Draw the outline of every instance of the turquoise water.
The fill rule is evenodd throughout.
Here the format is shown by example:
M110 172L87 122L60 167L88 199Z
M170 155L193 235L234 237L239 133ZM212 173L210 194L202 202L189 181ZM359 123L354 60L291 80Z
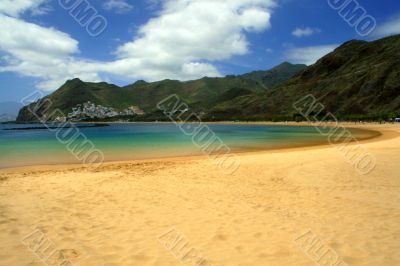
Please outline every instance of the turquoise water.
M113 124L108 127L84 128L78 128L104 155L106 161L159 158L181 156L202 155L202 150L193 143L191 137L186 135L174 124ZM55 133L46 129L40 130L2 130L6 128L41 126L39 125L9 125L0 125L0 168L30 165L45 164L79 163L78 159L67 149L65 144L60 143L57 139ZM243 125L217 125L213 124L207 126L234 152L263 150L286 147L294 147L308 145L320 142L327 142L327 137L320 134L313 127L285 126Z

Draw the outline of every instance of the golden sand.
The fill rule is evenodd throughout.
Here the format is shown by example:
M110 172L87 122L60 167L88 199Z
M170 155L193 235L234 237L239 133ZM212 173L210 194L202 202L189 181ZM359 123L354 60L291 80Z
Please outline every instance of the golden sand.
M272 151L240 155L240 168L231 175L224 175L212 161L205 158L189 158L113 163L109 163L96 170L82 166L43 166L0 171L0 265L194 265L242 265L400 265L400 137L400 125L358 125L357 127L380 131L383 136L361 143L377 160L377 167L367 175L360 175L334 146L323 146Z

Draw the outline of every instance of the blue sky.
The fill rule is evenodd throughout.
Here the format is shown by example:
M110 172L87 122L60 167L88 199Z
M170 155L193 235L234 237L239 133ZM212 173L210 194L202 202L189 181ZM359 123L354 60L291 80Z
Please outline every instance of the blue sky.
M195 79L204 76L221 76L268 69L284 61L310 64L342 43L351 39L372 40L400 32L400 2L391 0L361 0L357 2L378 25L368 36L362 36L328 3L336 1L322 0L139 0L135 1L113 0L24 0L0 0L0 101L17 101L38 88L50 94L67 80L76 77L86 81L106 81L125 86L139 79L153 81L167 78L185 80ZM59 3L74 3L93 8L97 16L107 22L105 30L97 36L93 36L96 32L80 25L79 20L69 13L75 8L65 9ZM96 17L89 14L87 21Z

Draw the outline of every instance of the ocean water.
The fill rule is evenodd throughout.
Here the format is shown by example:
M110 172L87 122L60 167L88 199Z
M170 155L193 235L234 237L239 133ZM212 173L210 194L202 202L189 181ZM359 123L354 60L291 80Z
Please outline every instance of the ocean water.
M112 161L142 159L200 155L205 153L192 141L192 137L183 133L178 126L171 124L157 124L139 123L137 124L112 124L107 127L91 127L79 128L80 132L86 136L94 145L99 150L105 155L105 161ZM13 128L36 127L42 125L1 124L0 129L0 168L32 165L51 164L79 163L78 159L67 149L66 145L57 140L56 133L47 129L33 130L3 130ZM314 127L292 126L240 125L218 125L212 124L208 127L234 152L254 151L310 145L318 143L327 143L327 137L322 135ZM363 135L355 129L353 135Z

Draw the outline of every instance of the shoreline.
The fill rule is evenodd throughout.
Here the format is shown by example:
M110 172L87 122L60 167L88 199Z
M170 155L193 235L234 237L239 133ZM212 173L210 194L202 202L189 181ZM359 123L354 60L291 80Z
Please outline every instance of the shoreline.
M246 150L237 151L232 153L240 157L243 156L258 155L268 153L282 153L301 150L309 150L333 147L338 144L332 144L324 142L316 142L298 146L288 147L276 147L267 149L253 150L252 151ZM79 163L58 163L54 164L36 164L30 165L0 168L0 173L13 173L21 171L39 170L43 171L75 169L80 168L89 168L92 166ZM205 160L209 159L209 155L198 154L200 155L161 157L157 158L122 160L113 160L105 161L100 165L103 166L118 164L143 163L171 162L180 161L186 161ZM355 129L362 130L371 134L372 135L362 139L356 139L352 141L350 145L354 145L354 143L366 143L386 140L388 139L397 137L397 134L391 134L388 132L382 132L375 127L380 124L362 124L357 126L353 125L350 128L347 124L338 124L348 129ZM314 127L313 123L307 122L293 122L294 124L289 123L259 122L254 123L218 122L205 124L218 124L225 125L223 124L250 125L260 125L305 126ZM333 125L333 123L325 123L324 126ZM129 124L138 124L135 122L129 122ZM164 122L169 123L175 124L172 122ZM154 124L158 123L148 122ZM383 126L388 124L381 124Z
M231 121L201 121L202 124L214 124L219 125L217 124L226 125L280 125L285 126L283 125L294 126L317 126L317 124L330 126L335 125L335 122L327 122L319 123L321 122L302 121L298 122L292 121L281 122L263 121L237 121L239 122ZM79 123L84 124L185 124L185 122L161 121L153 121L149 122L143 121L126 122L122 121L118 122L119 121L109 122L104 121L102 122L73 122L79 125ZM386 122L381 123L377 122L354 122L345 121L337 123L340 125L349 126L353 125L354 126L360 126L381 125L400 125L400 123ZM196 122L192 121L186 123L190 124L196 124Z

